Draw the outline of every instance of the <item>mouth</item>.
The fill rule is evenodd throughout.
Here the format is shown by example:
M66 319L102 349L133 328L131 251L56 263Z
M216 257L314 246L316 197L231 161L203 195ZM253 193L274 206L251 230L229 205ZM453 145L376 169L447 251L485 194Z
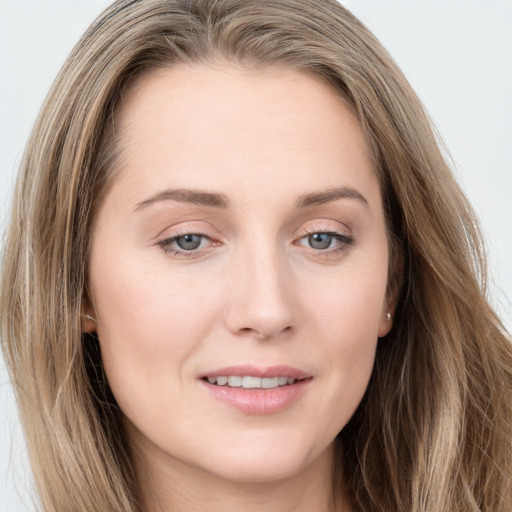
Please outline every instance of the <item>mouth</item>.
M248 375L238 376L240 375L235 375L231 376L206 377L202 378L210 384L217 386L223 386L235 388L254 389L271 389L285 386L289 386L306 379L299 379L283 376L261 378L256 376Z
M255 415L266 415L276 413L289 408L303 396L310 387L313 376L307 373L292 367L283 365L262 368L251 365L226 367L200 376L200 381L207 392L215 399L246 414Z

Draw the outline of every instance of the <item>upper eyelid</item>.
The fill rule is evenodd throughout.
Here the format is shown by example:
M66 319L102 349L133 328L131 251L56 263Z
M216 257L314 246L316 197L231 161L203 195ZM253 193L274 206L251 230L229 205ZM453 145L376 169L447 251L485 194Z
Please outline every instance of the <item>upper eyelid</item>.
M319 233L327 234L338 235L346 237L351 237L352 235L347 229L346 231L342 230L329 228L318 228L316 229L306 230L298 237L301 238L314 234Z
M173 226L167 226L152 237L156 243L189 234L198 234L217 241L222 241L226 238L224 233L228 228L227 239L234 235L233 229L222 222L220 231L208 219L195 218L197 219L187 219ZM309 234L324 232L335 233L349 237L353 237L353 228L342 219L321 216L316 218L301 219L300 224L286 226L285 231L291 230L289 234L293 236L293 241Z
M314 220L302 223L303 229L306 232L325 232L330 231L337 232L341 231L351 233L352 231L351 227L345 223L339 220L332 219L326 218L319 218Z
M196 234L204 236L211 238L215 238L214 229L210 228L198 227L194 225L190 225L190 223L186 223L184 227L179 226L170 228L171 227L167 227L159 231L152 239L157 242L167 239L177 238L190 234ZM203 224L210 224L203 221L194 221L193 224L199 223Z
M307 228L301 231L299 238L305 237L310 235L319 233L346 236L350 236L349 230L342 230L342 229L325 226L322 227Z
M305 236L316 233L327 233L338 234L351 237L352 235L352 231L348 226L337 221L322 219L318 221L322 225L317 225L307 226L297 231L294 240L296 240ZM169 230L169 227L162 231L154 237L156 241L168 240L192 234L200 235L210 239L222 238L215 229L203 229L202 227L190 226L186 226L173 228L171 232L166 235L162 234ZM333 223L337 224L338 227L333 227ZM204 223L204 221L193 221L198 222Z

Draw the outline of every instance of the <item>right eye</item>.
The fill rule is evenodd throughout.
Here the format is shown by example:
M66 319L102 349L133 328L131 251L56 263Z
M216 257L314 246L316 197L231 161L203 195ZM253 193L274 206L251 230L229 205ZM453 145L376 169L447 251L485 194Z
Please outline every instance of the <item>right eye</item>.
M167 254L180 257L196 257L201 255L207 248L217 244L219 244L206 235L201 233L177 233L158 242L157 245L161 247Z
M198 249L202 241L203 235L195 234L189 234L174 238L174 241L179 248L186 251L189 251Z

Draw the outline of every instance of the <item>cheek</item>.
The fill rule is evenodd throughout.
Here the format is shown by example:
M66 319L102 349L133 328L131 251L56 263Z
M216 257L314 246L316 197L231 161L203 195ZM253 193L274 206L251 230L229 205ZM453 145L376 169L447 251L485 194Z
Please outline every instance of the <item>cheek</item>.
M345 340L357 340L361 341L366 339L374 341L378 338L378 328L386 302L387 272L386 261L377 261L361 265L348 265L344 267L335 275L323 280L323 288L317 287L312 289L304 288L303 295L308 295L308 300L310 307L318 321L318 327L330 333L329 338Z
M378 340L378 329L384 303L386 288L386 267L378 265L375 271L365 273L348 271L335 280L336 284L328 287L324 293L317 293L311 297L311 306L314 311L315 325L314 334L328 358L329 364L328 371L325 375L325 396L329 397L325 404L327 410L335 411L336 419L332 424L342 428L348 421L359 404L366 390L372 372Z
M119 263L115 265L103 264L96 269L91 285L98 321L98 331L104 368L112 390L122 408L129 416L132 403L143 407L150 395L158 402L163 389L181 385L186 367L185 363L199 347L212 329L212 324L218 316L218 300L211 286L198 286L194 279L186 279L170 272L162 272L156 267L150 272L145 269L152 267L142 263Z

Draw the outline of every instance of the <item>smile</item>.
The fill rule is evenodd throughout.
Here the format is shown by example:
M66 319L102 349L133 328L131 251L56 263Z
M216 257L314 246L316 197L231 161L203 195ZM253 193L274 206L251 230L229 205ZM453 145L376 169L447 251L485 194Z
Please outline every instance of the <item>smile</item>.
M297 379L283 376L270 378L263 378L247 375L249 376L226 376L208 377L207 379L209 383L219 386L236 387L235 388L241 387L247 389L253 389L257 388L270 389L294 384Z
M287 365L279 365L267 367L254 366L249 364L226 367L210 371L198 377L203 389L214 399L245 414L252 415L265 415L274 414L292 407L311 387L313 376L306 372Z

